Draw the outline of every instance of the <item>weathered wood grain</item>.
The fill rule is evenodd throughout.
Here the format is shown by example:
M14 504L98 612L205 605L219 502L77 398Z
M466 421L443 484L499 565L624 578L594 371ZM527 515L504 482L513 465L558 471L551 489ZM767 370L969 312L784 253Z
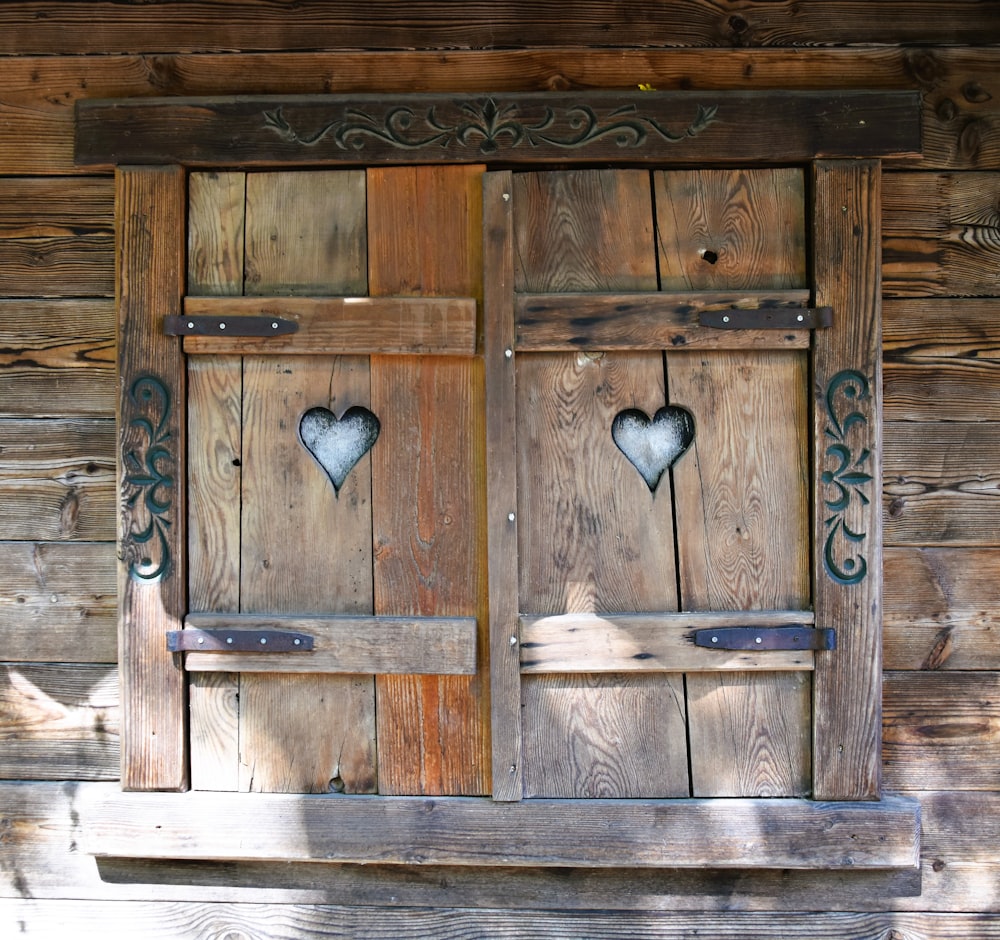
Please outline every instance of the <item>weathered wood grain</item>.
M0 240L15 239L99 235L111 238L114 233L114 182L108 178L55 179L10 177L0 180Z
M369 616L328 615L324 616L205 613L190 613L185 619L186 628L218 630L273 630L306 633L314 638L314 647L310 652L282 654L263 652L187 652L184 667L191 671L226 671L276 673L307 673L473 675L476 670L476 619L471 617Z
M521 674L597 673L604 672L691 672L725 670L811 670L815 664L812 651L727 651L696 646L690 636L693 630L734 626L751 626L812 625L813 611L666 612L651 614L610 614L576 613L536 617L521 615Z
M490 162L494 164L615 162L636 165L667 162L743 164L772 158L774 134L781 138L784 160L893 155L919 156L919 94L908 92L753 92L725 91L680 93L633 90L629 92L551 92L540 95L507 93L495 100L463 94L279 96L82 100L77 104L76 160L83 165L180 163L188 166L249 165L408 164Z
M990 173L918 173L887 174L883 197L883 292L890 297L929 296L987 296L1000 294L1000 178Z
M657 353L567 353L517 354L519 569L520 609L538 614L663 610L677 608L671 487L665 475L654 493L616 447L611 435L611 422L622 409L639 408L651 415L664 403L662 357ZM687 796L688 790L683 684L681 677L605 674L597 676L530 675L522 677L525 795L559 797ZM518 175L514 180L516 288L526 292L654 290L657 284L649 174L641 171L573 171Z
M1000 567L1000 550L992 548L970 548L901 547L888 549L885 554L884 582L885 612L883 641L885 668L895 670L919 669L938 670L1000 670L1000 653L995 638L1000 622L1000 610L993 604Z
M483 376L480 362L451 356L372 357L372 401L390 445L372 454L375 612L383 615L478 616L482 649L488 645L484 502L485 498ZM412 297L414 310L403 315L416 329L422 325L418 310L438 296L460 293L469 296L461 323L450 321L438 353L474 353L477 344L476 299L482 293L482 166L374 169L367 176L370 295ZM376 681L380 793L482 795L490 790L487 659L476 657L476 625L466 637L466 676L378 675ZM412 657L413 673L453 671L426 668L436 654L428 647L426 656Z
M475 352L477 303L474 297L396 297L330 298L187 297L184 306L185 315L231 318L249 317L275 317L295 322L298 332L262 337L242 337L223 334L208 336L191 335L184 338L184 352L201 354L218 353L344 354L387 353L470 356Z
M48 420L0 419L0 536L6 539L91 541L111 539L114 535L114 423L103 419L73 418Z
M690 353L669 351L666 358L668 400L695 414L695 443L673 469L676 503L680 600L685 609L806 607L809 603L806 361L802 354L746 351ZM793 169L654 173L660 282L663 289L784 289L805 285L805 237L803 176ZM810 791L810 681L800 674L694 674L686 677L693 794L699 796L804 795Z
M120 794L82 808L86 823L85 850L104 856L156 858L355 861L432 864L585 867L595 864L618 868L706 866L724 868L913 868L918 862L919 803L892 796L877 802L824 803L801 800L599 800L595 801L529 800L502 802L482 798L305 796L285 794L192 794ZM747 831L760 835L748 840Z
M514 332L514 282L513 173L501 170L483 177L484 371L486 422L486 513L489 628L490 718L492 749L492 799L515 802L523 797L521 694L518 647L518 553L517 426L516 372L513 356Z
M188 543L189 584L188 601L195 610L239 611L240 603L242 436L242 360L237 356L189 357L187 414L189 438L187 480L190 495ZM243 286L246 179L243 173L193 173L188 178L187 287L189 294L233 295L241 293ZM190 674L188 683L191 784L195 789L235 791L239 789L239 675L230 673Z
M882 445L880 282L880 165L875 162L829 162L814 164L813 263L817 304L831 305L836 311L836 329L816 332L811 367L813 394L813 596L817 622L838 626L838 651L817 657L814 685L814 798L877 799L880 792L880 735L882 514L880 508Z
M806 278L804 178L802 170L750 170L727 172L690 170L655 173L657 228L656 233L660 262L660 285L663 290L729 291L736 290L775 290L805 287Z
M186 608L186 494L179 484L186 461L184 403L186 374L180 348L157 330L160 316L179 313L184 286L185 174L174 168L120 169L116 176L116 231L121 250L117 268L119 405L118 410L118 460L120 483L118 514L119 571L119 658L122 687L122 785L124 789L181 789L187 786L186 696L183 671L161 643L164 632L179 625Z
M938 421L1000 420L1000 303L993 299L914 299L887 301L884 306L884 393L887 420Z
M7 57L0 60L0 112L10 133L0 140L0 169L10 174L81 173L73 158L74 113L69 105L80 98L202 94L362 92L406 88L447 92L457 89L485 92L588 88L634 88L639 80L661 89L754 89L920 88L925 97L922 116L923 166L928 168L987 169L995 165L1000 147L996 49L985 47L886 48L823 49L617 50L515 49L470 51L281 53L62 57Z
M21 899L10 902L0 924L42 935L59 932L66 923L79 924L81 930L130 932L137 929L152 940L199 940L205 929L236 931L255 940L275 935L292 935L307 940L319 940L335 931L361 938L416 940L431 936L452 940L472 936L514 940L527 934L552 940L572 940L593 936L616 940L642 937L651 940L684 940L696 933L710 931L711 936L724 940L766 936L775 940L859 940L896 935L911 940L997 940L1000 936L1000 917L991 914L879 913L766 914L758 913L596 913L511 910L501 906L488 910L439 909L378 911L365 907L346 907L339 904L271 906L253 904L195 903L154 904L127 900L114 905L93 901L41 902Z
M114 544L104 542L75 542L53 543L16 541L0 543L0 621L3 625L2 659L7 662L49 662L112 663L116 661L117 610Z
M127 899L154 901L245 901L253 903L358 904L384 907L551 908L554 896L563 910L625 910L714 912L757 911L870 911L959 912L971 910L1000 913L1000 885L995 845L1000 836L1000 796L989 790L911 793L921 804L922 870L903 873L685 869L537 869L368 865L358 866L323 863L225 863L96 859L78 850L84 834L79 808L117 788L117 783L0 783L0 804L4 805L5 865L0 871L0 897Z
M919 18L900 0L861 7L851 2L779 2L762 11L746 2L724 10L703 2L648 8L636 2L577 2L570 17L559 4L507 3L501 8L483 3L466 5L461 18L450 16L439 6L414 7L394 0L339 5L334 10L316 0L305 2L292 20L252 0L237 4L207 2L163 5L152 18L108 2L94 4L88 15L66 2L44 4L44 16L38 16L39 3L13 3L0 19L5 38L0 52L29 54L125 53L139 49L173 48L199 52L239 49L390 48L457 48L525 45L737 47L939 42L976 44L1000 41L1000 32L989 10L972 0L936 1L922 4ZM224 27L218 20L224 10Z
M240 603L245 613L372 613L371 457L361 459L337 495L324 471L300 443L297 424L306 408L322 405L340 415L347 407L371 405L368 360L357 357L261 356L244 358ZM240 679L240 789L304 792L367 792L376 790L374 690L371 676L328 677L248 674ZM251 174L247 182L245 292L366 294L364 173Z
M0 297L111 297L114 293L114 239L109 236L85 236L0 239Z
M0 667L0 737L4 741L0 753L0 779L109 780L118 778L119 766L117 669L112 665L92 665L76 663L72 665L11 664Z
M701 311L778 307L791 309L808 303L809 295L806 290L780 292L729 292L674 294L655 292L624 294L518 294L515 301L517 351L613 350L658 350L682 347L686 349L724 348L809 348L811 334L806 330L722 330L698 324Z
M71 416L112 417L118 397L115 382L115 309L111 300L74 299L46 301L32 300L0 300L0 416L55 417Z
M1000 678L997 673L943 672L887 672L885 676L883 758L886 786L894 790L994 790L1000 763Z
M897 545L940 545L994 546L1000 541L1000 473L998 461L999 428L994 422L962 422L923 423L917 435L912 422L886 422L883 493L886 544Z

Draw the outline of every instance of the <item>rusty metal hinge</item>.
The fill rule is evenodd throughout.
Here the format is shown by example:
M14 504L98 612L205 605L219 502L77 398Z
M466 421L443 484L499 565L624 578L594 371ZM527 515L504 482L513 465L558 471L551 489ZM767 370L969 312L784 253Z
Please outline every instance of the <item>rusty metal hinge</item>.
M253 652L276 653L309 651L313 649L314 639L311 635L290 631L239 629L189 629L179 631L170 631L166 634L168 650L172 652Z
M699 313L699 325L720 329L816 329L827 328L832 325L833 307L825 306L816 308L800 308L762 307L749 309L733 308L726 310L706 310Z
M203 315L177 316L164 316L164 334L172 336L190 335L207 336L228 336L251 337L284 335L298 332L298 323L289 319L267 316L234 316L230 317Z
M774 627L740 627L699 629L688 635L696 646L724 650L832 650L836 648L835 630L831 628L816 629L802 625Z

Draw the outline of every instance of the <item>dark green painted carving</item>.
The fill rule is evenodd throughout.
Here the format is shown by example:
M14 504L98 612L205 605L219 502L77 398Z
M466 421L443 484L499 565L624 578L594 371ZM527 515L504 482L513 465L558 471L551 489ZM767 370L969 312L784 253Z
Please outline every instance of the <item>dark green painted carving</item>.
M166 533L171 524L170 515L175 481L171 471L176 459L170 448L170 432L167 426L171 415L172 402L169 388L155 375L142 375L133 382L128 397L133 415L128 421L128 426L137 430L143 439L140 444L125 453L125 484L137 488L125 502L133 510L140 498L149 524L140 528L132 527L125 540L136 548L130 552L126 544L126 556L136 558L129 564L129 575L136 580L153 582L168 576L171 566L171 555Z
M310 147L331 135L339 149L363 151L368 139L403 150L417 150L430 147L466 150L475 149L485 155L526 145L533 147L544 145L566 149L582 148L597 141L612 138L618 147L625 149L641 148L650 137L673 143L696 136L714 122L718 106L699 105L694 120L680 131L672 131L651 116L643 115L635 104L620 106L602 116L590 105L580 104L559 108L543 106L535 119L525 118L518 103L499 104L494 98L457 102L454 116L444 117L437 106L429 105L422 113L408 105L395 105L380 113L369 113L357 108L346 109L343 118L331 121L310 134L292 127L280 108L263 112L264 126L287 141Z
M846 516L855 499L867 506L871 500L864 490L874 477L866 469L872 453L868 447L855 448L850 441L852 428L866 428L870 419L856 406L870 400L870 384L863 374L854 370L843 370L833 377L827 387L825 402L829 422L825 430L825 435L833 441L824 452L832 466L822 472L821 481L827 488L823 503L831 514L825 521L828 531L823 550L824 568L834 581L844 585L858 584L866 577L868 570L867 561L860 548L867 537L866 531L855 532L847 525ZM844 547L851 549L845 558Z

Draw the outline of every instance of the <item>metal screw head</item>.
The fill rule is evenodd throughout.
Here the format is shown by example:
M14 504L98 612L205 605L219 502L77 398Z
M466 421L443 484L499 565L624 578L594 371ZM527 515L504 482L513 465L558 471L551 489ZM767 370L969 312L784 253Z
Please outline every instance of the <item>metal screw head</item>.
M221 330L219 331L224 331L226 328L226 323L224 322L220 322L217 327Z
M199 637L196 642L200 645L203 645L205 641L203 637Z
M756 645L757 644L761 644L762 642L762 638L760 637L756 637L754 641Z
M267 639L263 637L260 640L260 644L262 645L266 645L267 643Z
M511 197L509 193L502 193L502 198L505 202L509 201Z
M515 513L511 512L510 512L507 517L509 522L513 523L515 520Z
M504 354L507 359L511 359L513 355L513 353L512 349L508 348L506 348Z
M293 640L294 645L297 646L301 645L301 641L298 637Z
M273 330L277 330L279 326L279 322L275 321L271 323L271 327Z
M226 639L226 643L230 645L232 645L234 641L232 637L227 637Z
M188 321L187 326L188 329L194 329L196 324L192 321Z
M729 323L731 318L727 315L722 317L722 321L725 323Z

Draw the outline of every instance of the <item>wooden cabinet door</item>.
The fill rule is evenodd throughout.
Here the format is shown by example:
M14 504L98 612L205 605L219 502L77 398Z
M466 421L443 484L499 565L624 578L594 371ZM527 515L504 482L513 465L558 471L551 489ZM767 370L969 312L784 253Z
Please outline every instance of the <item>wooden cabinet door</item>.
M807 796L811 791L811 652L695 649L690 635L699 624L799 625L811 629L809 331L716 329L698 324L699 309L808 307L804 173L797 169L697 171L581 170L506 175L498 185L509 196L510 318L506 352L513 369L489 381L498 408L506 395L513 410L512 432L497 420L491 439L491 474L510 468L516 478L516 571L505 582L517 595L519 674L516 716L494 710L497 722L518 722L522 760L508 769L521 783L505 797ZM503 276L502 232L487 262L486 277Z
M293 338L184 339L188 360L189 627L254 625L289 626L311 617L328 635L325 666L313 653L259 653L239 670L189 652L192 784L197 789L303 792L476 794L488 791L488 738L482 717L486 700L475 659L477 621L485 627L481 507L483 503L481 363L474 358L476 296L481 278L480 168L451 168L192 174L190 178L188 310L230 311L232 331L237 313L293 318L300 329ZM436 308L405 299L460 297L465 320L453 324ZM380 318L375 298L403 298L396 339ZM365 643L369 674L328 660ZM410 634L416 660L377 668L398 653ZM460 645L467 663L459 669L446 660Z

